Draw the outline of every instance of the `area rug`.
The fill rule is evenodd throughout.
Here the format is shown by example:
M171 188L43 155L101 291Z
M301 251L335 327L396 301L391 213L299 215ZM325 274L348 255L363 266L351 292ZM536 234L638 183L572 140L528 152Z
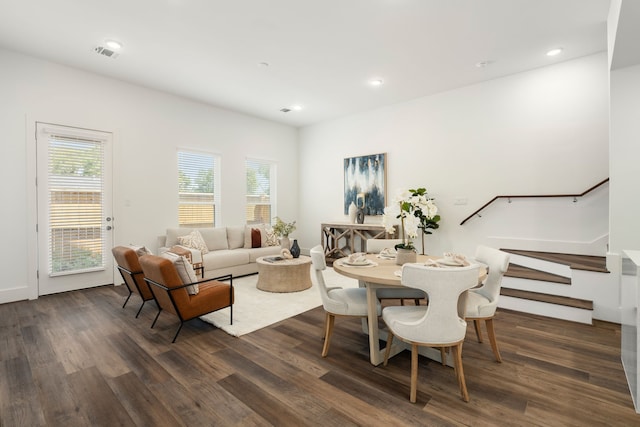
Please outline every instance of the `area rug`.
M257 330L315 308L322 304L320 294L315 284L310 288L303 291L287 293L275 293L258 290L256 286L258 275L251 275L233 280L235 295L235 302L233 306L233 324L229 325L229 307L199 318L204 321L212 324L233 336L240 336ZM359 286L357 281L338 274L330 267L325 272L325 281L328 286L339 286L345 288Z

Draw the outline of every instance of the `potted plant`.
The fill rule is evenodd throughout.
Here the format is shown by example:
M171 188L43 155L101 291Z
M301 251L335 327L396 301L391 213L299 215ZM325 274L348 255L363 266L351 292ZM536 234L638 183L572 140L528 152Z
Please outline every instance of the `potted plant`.
M275 217L275 223L272 227L274 232L280 239L281 247L286 249L290 249L290 243L289 236L296 228L296 221L289 223L284 222L280 217Z
M440 215L438 215L438 209L433 201L434 199L428 196L425 188L418 188L400 192L395 198L393 203L384 209L383 224L387 232L391 233L395 232L394 224L392 224L393 219L400 219L400 237L403 242L395 246L398 252L397 259L397 264L402 264L405 262L415 262L416 258L415 246L412 239L416 238L418 234L418 229L422 230L422 252L424 255L424 234L431 234L431 230L439 228Z

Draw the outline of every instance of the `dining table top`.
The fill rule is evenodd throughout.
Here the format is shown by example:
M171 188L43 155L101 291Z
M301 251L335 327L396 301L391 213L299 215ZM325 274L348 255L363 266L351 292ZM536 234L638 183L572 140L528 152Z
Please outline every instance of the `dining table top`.
M402 286L400 273L403 266L396 264L395 258L385 258L378 254L366 254L365 256L369 264L361 266L347 265L344 261L348 261L348 257L338 259L333 262L333 269L340 274L354 279L381 285L396 286ZM442 257L426 255L417 255L416 263L424 263L441 260ZM486 266L481 264L479 275L479 283L483 281L487 274Z

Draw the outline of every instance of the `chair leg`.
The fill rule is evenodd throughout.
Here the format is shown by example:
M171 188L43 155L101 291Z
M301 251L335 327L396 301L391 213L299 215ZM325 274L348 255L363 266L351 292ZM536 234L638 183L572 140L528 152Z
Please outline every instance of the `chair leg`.
M416 298L414 299L414 303L416 306L420 306L420 299Z
M328 312L326 312L325 321L325 339L322 352L322 357L326 357L328 353L330 344L330 340L332 335L334 324L335 316Z
M159 308L158 312L151 326L151 328L153 328L162 310L163 309Z
M493 322L493 318L485 319L485 322L490 342L493 352L497 362L500 363L502 362L501 356L499 351L495 334Z
M139 314L140 314L142 309L146 302L144 299L135 317L138 318Z
M122 307L123 308L125 307L131 296L133 292L132 293L129 289L129 294L124 303Z
M469 397L464 376L462 361L462 347L461 343L459 343L452 347L455 364L454 362L454 366L456 375L459 385L462 397L465 402L469 402Z
M387 366L388 361L390 354L391 349L394 335L389 330L388 334L384 357L383 366Z
M411 375L410 402L415 403L417 399L417 387L418 365L418 345L412 342L411 365Z
M474 319L474 325L477 337L478 342L481 343L483 342L481 327L481 321L477 319Z
M179 334L184 323L185 322L181 321L180 325L172 341L172 343L175 343L176 340L178 335Z
M440 347L441 359L442 365L445 366L446 366L447 358L446 350L445 347Z

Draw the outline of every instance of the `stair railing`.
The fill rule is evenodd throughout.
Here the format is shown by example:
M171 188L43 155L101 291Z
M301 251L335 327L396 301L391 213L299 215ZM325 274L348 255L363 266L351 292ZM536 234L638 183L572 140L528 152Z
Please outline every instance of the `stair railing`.
M593 186L581 193L577 194L562 194L540 195L502 195L496 196L492 199L463 220L459 225L463 225L469 220L475 216L481 217L480 212L497 200L503 198L511 199L520 198L559 198L564 197L569 198L573 198L575 203L577 202L577 198L582 197L608 182L609 182L609 178L607 178Z

